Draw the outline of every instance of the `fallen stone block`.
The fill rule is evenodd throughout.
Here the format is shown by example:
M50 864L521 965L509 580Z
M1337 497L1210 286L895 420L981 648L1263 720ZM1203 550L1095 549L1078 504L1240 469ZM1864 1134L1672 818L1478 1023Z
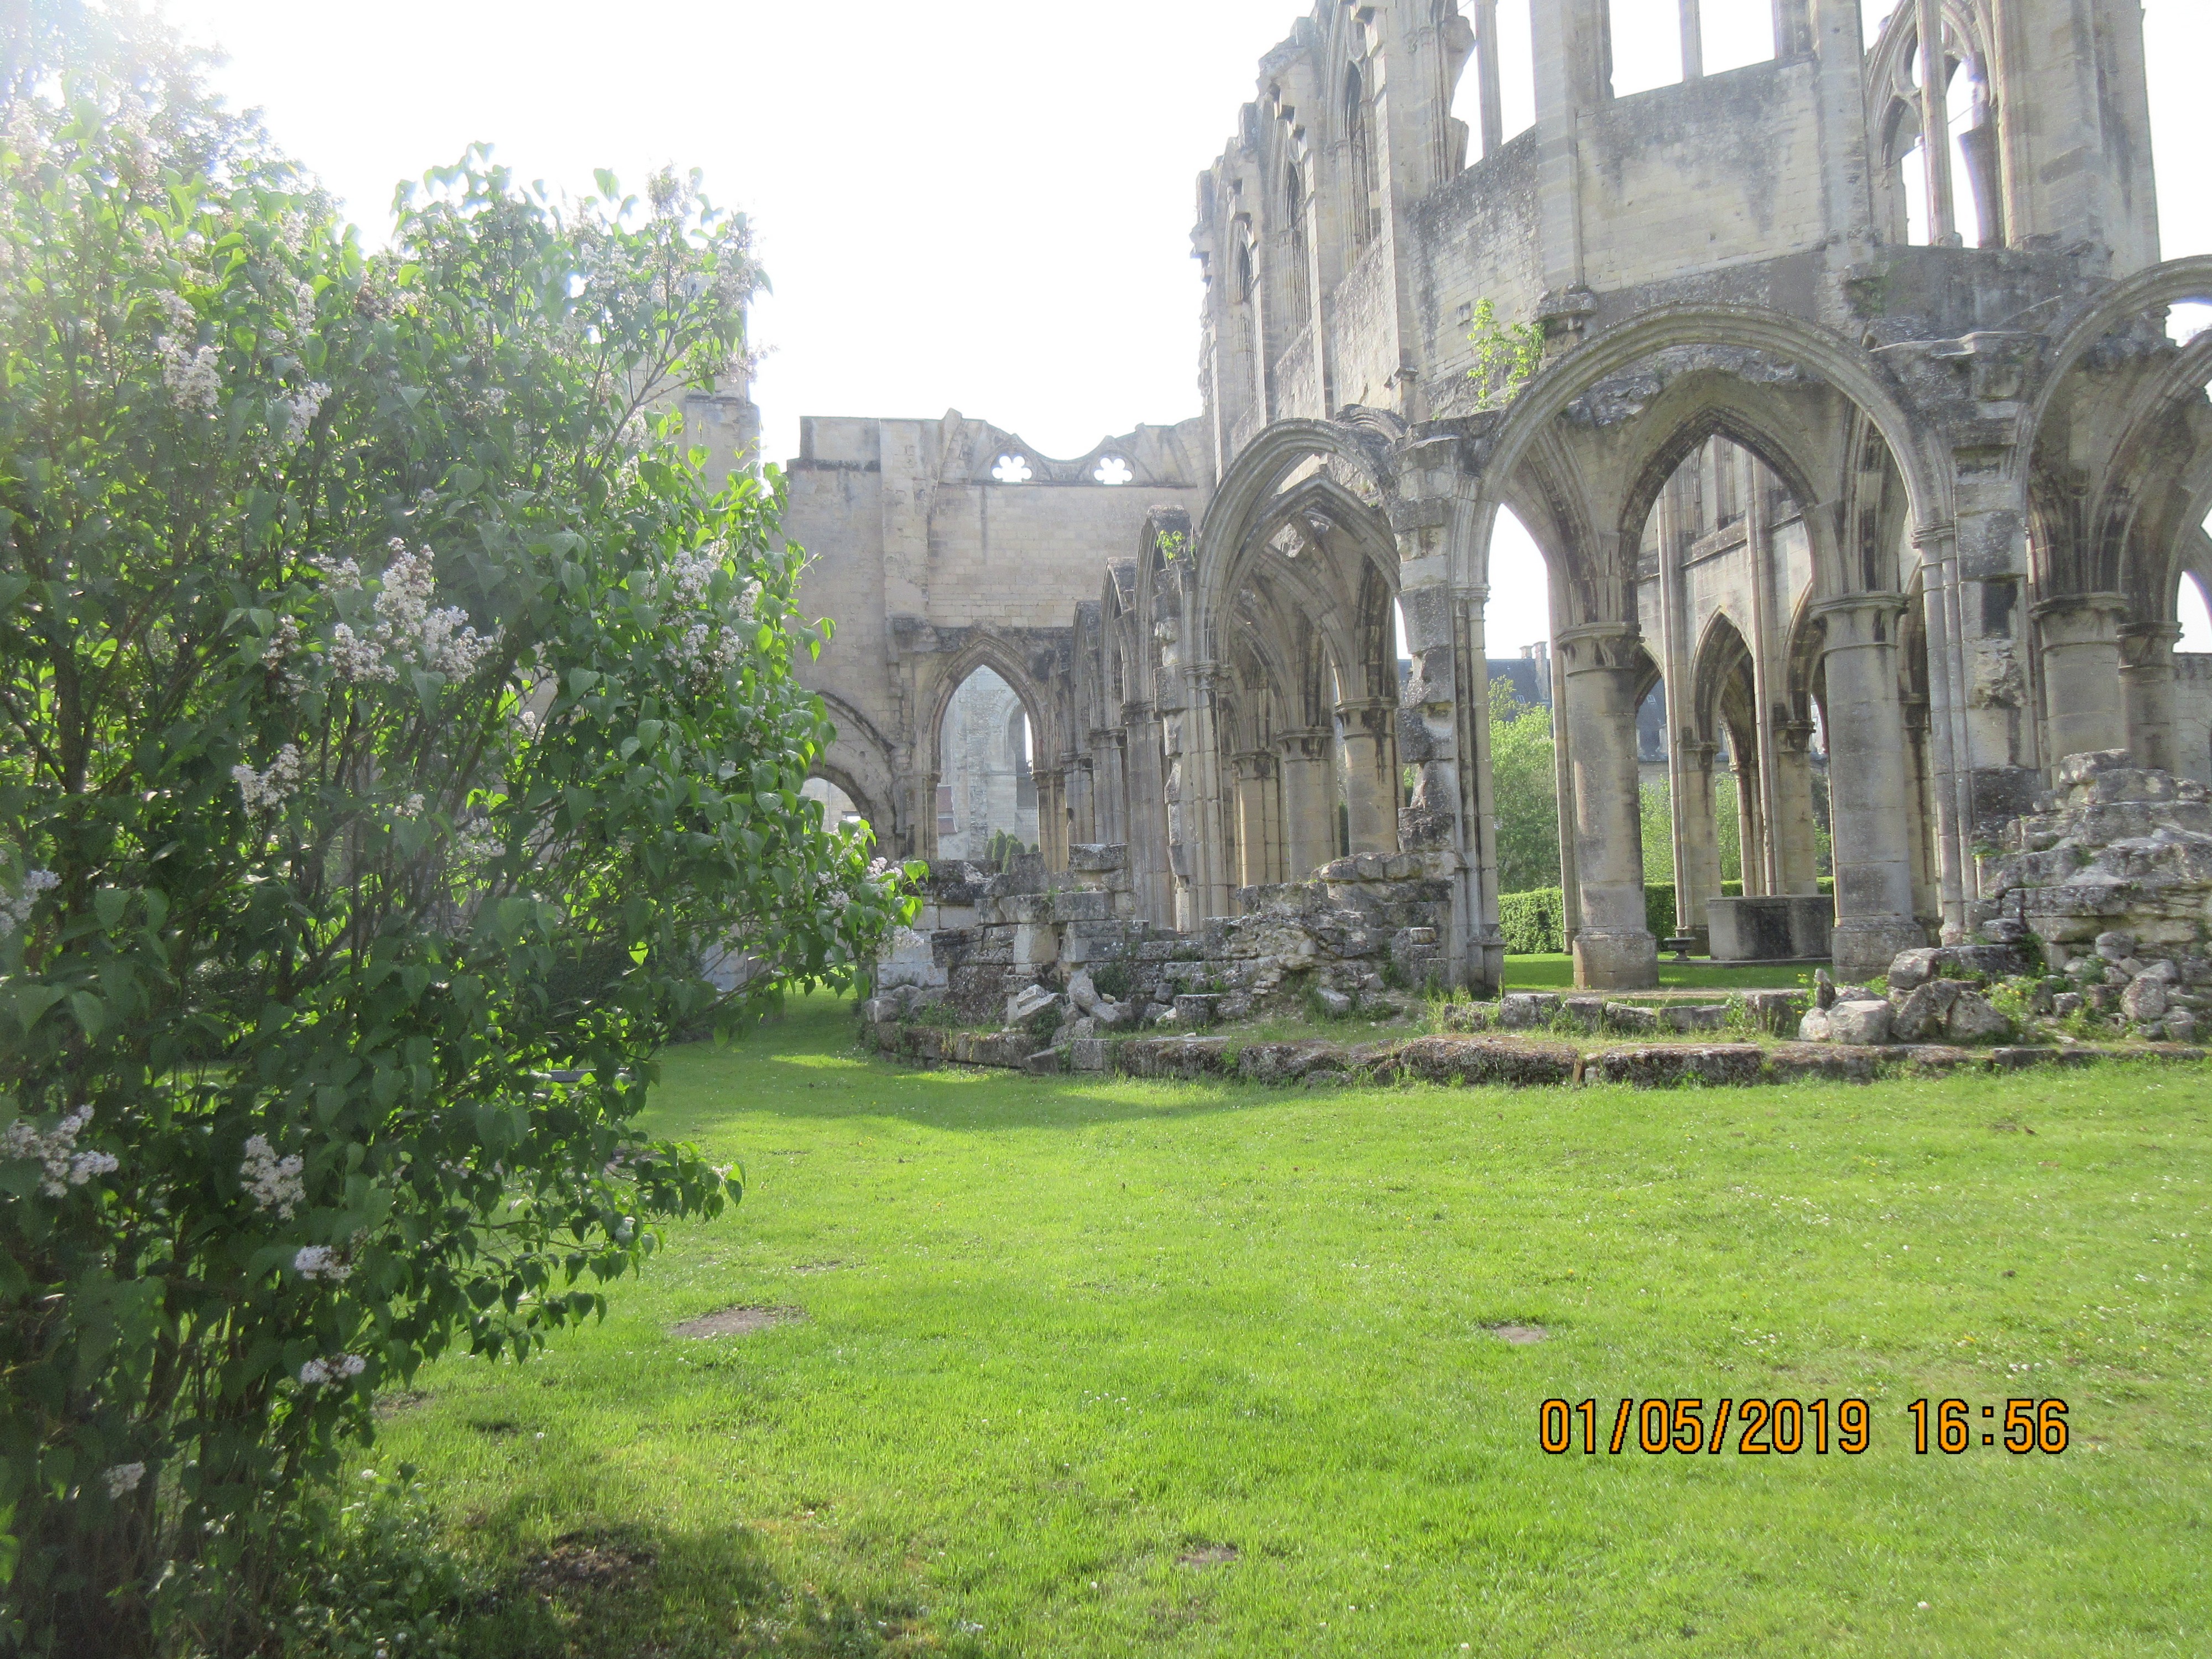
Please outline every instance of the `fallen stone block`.
M1068 1067L1074 1073L1103 1073L1109 1069L1109 1045L1105 1040L1097 1038L1076 1038L1068 1043Z
M1831 1012L1814 1007L1803 1014L1798 1026L1797 1037L1801 1043L1826 1043L1833 1040L1833 1030Z
M1560 1017L1577 1029L1586 1033L1594 1033L1601 1029L1605 1019L1606 1003L1604 998L1588 996L1567 996L1561 1000L1559 1010Z
M1829 1012L1832 1041L1839 1044L1863 1046L1885 1044L1890 1042L1893 1012L1887 1000L1838 1001Z
M1720 1030L1726 1026L1730 1010L1726 1004L1711 1005L1677 1005L1666 1006L1659 1012L1662 1024L1666 1029L1680 1032Z
M1559 997L1547 994L1511 994L1501 999L1497 1023L1500 1030L1528 1030L1548 1024L1558 1008Z
M1776 1036L1785 1036L1797 1030L1807 1000L1801 994L1779 991L1758 991L1746 994L1743 1000L1747 1018L1753 1026Z
M1494 1004L1476 1002L1455 1002L1445 1006L1443 1013L1443 1021L1448 1030L1455 1032L1481 1031L1490 1029L1497 1012Z
M1173 1017L1176 1023L1188 1025L1203 1026L1213 1024L1218 1018L1220 998L1213 994L1185 993L1175 998Z
M1031 1054L1024 1060L1023 1069L1033 1075L1056 1075L1068 1069L1069 1046L1053 1046Z
M1742 1086L1762 1081L1765 1052L1756 1043L1707 1045L1661 1044L1604 1049L1584 1059L1582 1078L1585 1083L1623 1084L1642 1087L1662 1087L1692 1084L1717 1086Z
M1604 1023L1608 1029L1625 1033L1655 1033L1661 1029L1660 1010L1638 1005L1616 1002L1604 1005L1603 1014Z
M1945 1033L1954 1043L1975 1044L2002 1041L2014 1036L2014 1023L1980 994L1968 989L1961 994L1953 1006L1944 1023Z
M1355 1006L1351 997L1335 990L1322 987L1315 994L1327 1013L1333 1017L1344 1017L1352 1014Z
M1968 1049L1951 1045L1927 1043L1899 1044L1891 1053L1893 1060L1918 1073L1944 1073L1982 1064L1981 1057Z

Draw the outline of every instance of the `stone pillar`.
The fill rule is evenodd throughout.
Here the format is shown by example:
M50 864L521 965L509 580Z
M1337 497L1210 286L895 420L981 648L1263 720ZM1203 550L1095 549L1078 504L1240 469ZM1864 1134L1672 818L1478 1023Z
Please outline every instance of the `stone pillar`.
M1761 792L1755 756L1735 752L1732 769L1735 782L1739 836L1741 891L1742 897L1765 896L1767 893L1765 827L1759 811Z
M1335 843L1334 799L1332 732L1321 729L1287 732L1278 738L1287 880L1304 880L1334 858Z
M1063 757L1068 845L1097 842L1092 759L1087 753L1074 753Z
M1119 727L1101 728L1091 732L1091 797L1093 810L1092 837L1097 843L1127 845L1128 837L1126 765L1127 731Z
M2138 765L2185 775L2191 769L2184 764L2175 737L2173 649L2182 633L2178 622L2130 624L2120 629L2122 677L2130 748Z
M1163 738L1158 713L1150 704L1131 704L1124 710L1127 737L1126 759L1129 866L1140 917L1161 926L1174 927L1176 916L1174 883L1169 860Z
M2113 592L2057 597L2038 605L2033 611L2039 641L2047 737L2044 757L2047 774L2070 754L2129 748L2131 722L2123 688L2121 624L2129 606L2124 598Z
M1182 842L1188 863L1188 909L1178 921L1185 931L1194 931L1206 921L1232 915L1231 894L1234 837L1224 820L1224 758L1220 744L1219 695L1224 670L1215 663L1194 663L1188 671L1188 698L1182 716L1182 738L1177 762Z
M1034 772L1038 827L1037 848L1048 871L1064 871L1067 868L1065 774L1058 770Z
M1557 635L1557 649L1565 664L1565 722L1571 738L1577 871L1581 915L1574 945L1577 987L1589 989L1653 989L1657 984L1657 942L1647 924L1642 852L1636 701L1640 635L1634 623L1597 623L1568 629Z
M1398 788L1395 734L1397 707L1395 702L1373 701L1340 704L1336 712L1342 726L1346 767L1346 799L1348 810L1351 853L1397 853Z
M1923 65L1932 63L1937 67L1921 75L1923 165L1931 244L1939 246L1959 246L1952 184L1952 168L1946 78L1941 71L1944 51L1942 0L1917 0L1920 61Z
M1816 610L1826 626L1823 667L1826 686L1837 923L1832 948L1838 977L1850 982L1886 973L1897 953L1926 943L1913 915L1912 864L1909 838L1906 750L1898 678L1898 632L1905 601L1897 594L1859 594L1826 601Z
M1685 931L1698 939L1701 949L1710 949L1707 902L1723 896L1723 878L1718 840L1714 781L1717 744L1700 742L1683 744L1683 795L1675 810L1682 849L1682 885L1686 895L1677 909L1686 920Z
M1816 895L1819 891L1817 829L1813 800L1811 747L1814 727L1810 722L1790 722L1776 729L1774 748L1776 773L1769 791L1778 817L1770 833L1776 850L1777 892L1784 895Z
M1279 831L1277 769L1274 754L1264 750L1239 753L1234 759L1237 791L1237 884L1248 887L1270 884L1281 880L1278 858Z

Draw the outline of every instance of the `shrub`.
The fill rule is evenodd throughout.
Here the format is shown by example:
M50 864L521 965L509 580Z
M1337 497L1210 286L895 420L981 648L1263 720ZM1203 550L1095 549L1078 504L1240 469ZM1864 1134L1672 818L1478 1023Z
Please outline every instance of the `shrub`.
M778 480L711 486L653 409L678 386L708 383L742 346L742 304L757 283L742 227L664 174L644 201L553 205L472 154L410 203L392 256L370 258L246 131L177 114L177 75L70 82L10 70L0 177L0 1579L12 1572L0 1647L130 1656L154 1644L156 1601L215 1651L261 1645L286 1513L349 1441L370 1436L370 1395L450 1348L523 1358L651 1253L655 1217L714 1214L738 1188L692 1151L635 1134L658 1049L682 1029L862 963L905 902L860 839L831 831L799 790L831 731L793 664L823 638L793 609L802 555L781 542ZM738 961L720 992L702 963Z

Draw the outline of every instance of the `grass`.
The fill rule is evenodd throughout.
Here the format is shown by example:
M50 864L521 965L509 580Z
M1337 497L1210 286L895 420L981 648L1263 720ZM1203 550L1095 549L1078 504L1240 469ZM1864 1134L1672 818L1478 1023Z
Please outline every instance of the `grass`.
M1662 989L1718 989L1722 990L1808 989L1813 984L1813 967L1749 967L1717 963L1701 958L1680 963L1662 953L1659 959L1659 985ZM1566 991L1574 987L1574 966L1571 954L1508 955L1504 967L1504 989L1510 991Z
M641 1280L617 1286L613 1315L521 1369L449 1359L389 1419L376 1461L411 1460L461 1549L517 1591L469 1635L477 1653L675 1659L708 1655L1238 1656L2146 1656L2207 1651L2212 1476L2206 1449L2212 1069L2112 1070L1753 1091L1271 1091L898 1069L854 1054L843 1009L817 998L740 1049L672 1054L652 1125L746 1164L751 1188L729 1218L674 1230ZM1721 1398L1867 1398L1875 1439L1864 1456L1652 1455L1540 1452L1540 1402L1632 1396ZM1906 1401L2064 1398L2074 1443L2063 1455L1913 1455ZM753 1334L690 1340L669 1327L736 1304L804 1313ZM1541 1326L1549 1340L1519 1346L1493 1332Z

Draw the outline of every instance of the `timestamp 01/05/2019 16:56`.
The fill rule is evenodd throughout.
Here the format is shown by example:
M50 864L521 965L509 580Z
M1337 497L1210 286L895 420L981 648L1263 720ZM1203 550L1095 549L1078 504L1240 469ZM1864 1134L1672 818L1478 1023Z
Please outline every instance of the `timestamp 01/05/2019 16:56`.
M1632 1446L1646 1453L1773 1455L1861 1455L1873 1443L1873 1413L1867 1400L1853 1397L1838 1401L1754 1398L1717 1401L1708 1425L1704 1399L1622 1399L1607 1429L1596 1400L1547 1399L1539 1408L1539 1448L1548 1455L1564 1455L1579 1446L1585 1454L1622 1453ZM2005 1401L2001 1419L1993 1404L1974 1408L1962 1399L1923 1400L1911 1401L1902 1413L1911 1419L1915 1454L1961 1455L1976 1444L2018 1454L2062 1454L2069 1443L2067 1403L2058 1399L2014 1399Z

